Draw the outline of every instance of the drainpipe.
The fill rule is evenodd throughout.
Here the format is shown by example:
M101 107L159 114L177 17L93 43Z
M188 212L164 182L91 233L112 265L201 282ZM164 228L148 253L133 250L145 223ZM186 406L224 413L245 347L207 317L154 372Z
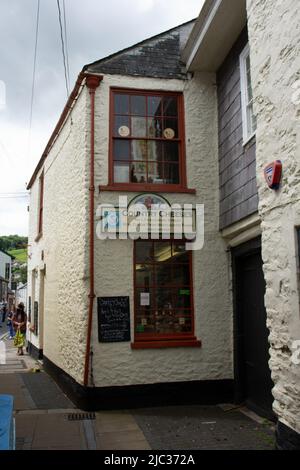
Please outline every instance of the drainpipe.
M90 221L89 234L90 240L89 247L89 273L90 279L89 302L87 336L84 375L84 386L88 386L90 359L91 332L92 326L93 308L95 295L94 288L94 214L94 196L95 192L94 175L94 164L95 158L94 154L95 128L95 92L100 83L103 78L102 76L91 75L87 75L86 80L86 84L89 90L91 107L90 120L90 185L89 189L90 193Z

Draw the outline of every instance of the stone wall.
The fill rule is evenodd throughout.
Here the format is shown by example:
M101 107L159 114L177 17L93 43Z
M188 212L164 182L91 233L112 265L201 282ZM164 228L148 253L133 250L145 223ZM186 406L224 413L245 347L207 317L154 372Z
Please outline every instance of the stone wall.
M270 364L274 385L273 394L275 399L273 407L281 422L299 433L300 429L300 365L295 363L292 359L294 341L300 339L299 298L299 286L297 274L297 252L296 227L300 225L300 161L299 150L300 138L299 127L300 121L299 94L294 87L300 84L300 65L299 61L300 47L300 31L299 27L300 5L299 0L247 0L247 7L252 79L257 119L257 127L256 138L257 178L259 193L259 211L262 222L262 252L266 285L265 301L267 312L267 325L270 330ZM276 191L268 189L263 176L263 169L266 164L279 158L283 164L283 175L281 187Z

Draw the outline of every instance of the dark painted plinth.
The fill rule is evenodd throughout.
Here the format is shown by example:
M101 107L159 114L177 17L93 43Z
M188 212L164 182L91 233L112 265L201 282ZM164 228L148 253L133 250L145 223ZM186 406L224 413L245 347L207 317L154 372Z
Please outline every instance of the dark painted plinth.
M44 356L43 361L45 371L53 378L64 392L78 408L88 411L145 407L154 406L197 404L206 405L211 405L219 403L233 402L233 380L222 380L179 382L106 387L86 387L76 382L73 378Z
M300 450L300 434L295 431L279 421L278 420L276 431L276 448L279 450Z
M38 348L28 341L27 346L27 350L30 355L35 359L39 360L43 359L43 350Z

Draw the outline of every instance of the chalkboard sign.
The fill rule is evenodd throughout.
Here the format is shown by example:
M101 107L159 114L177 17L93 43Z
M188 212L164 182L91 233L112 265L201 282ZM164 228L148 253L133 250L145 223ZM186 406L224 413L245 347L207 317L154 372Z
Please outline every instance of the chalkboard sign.
M120 296L116 297L97 297L98 305L98 336L99 342L115 342L130 341L130 318L129 297L125 296L123 297Z

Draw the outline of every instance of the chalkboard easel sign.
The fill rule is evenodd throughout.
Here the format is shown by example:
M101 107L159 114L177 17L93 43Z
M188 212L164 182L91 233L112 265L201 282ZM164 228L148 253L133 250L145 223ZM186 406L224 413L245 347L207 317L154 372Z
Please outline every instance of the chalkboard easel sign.
M99 342L115 342L130 341L130 317L129 296L118 296L116 297L97 297L98 317L98 338Z

